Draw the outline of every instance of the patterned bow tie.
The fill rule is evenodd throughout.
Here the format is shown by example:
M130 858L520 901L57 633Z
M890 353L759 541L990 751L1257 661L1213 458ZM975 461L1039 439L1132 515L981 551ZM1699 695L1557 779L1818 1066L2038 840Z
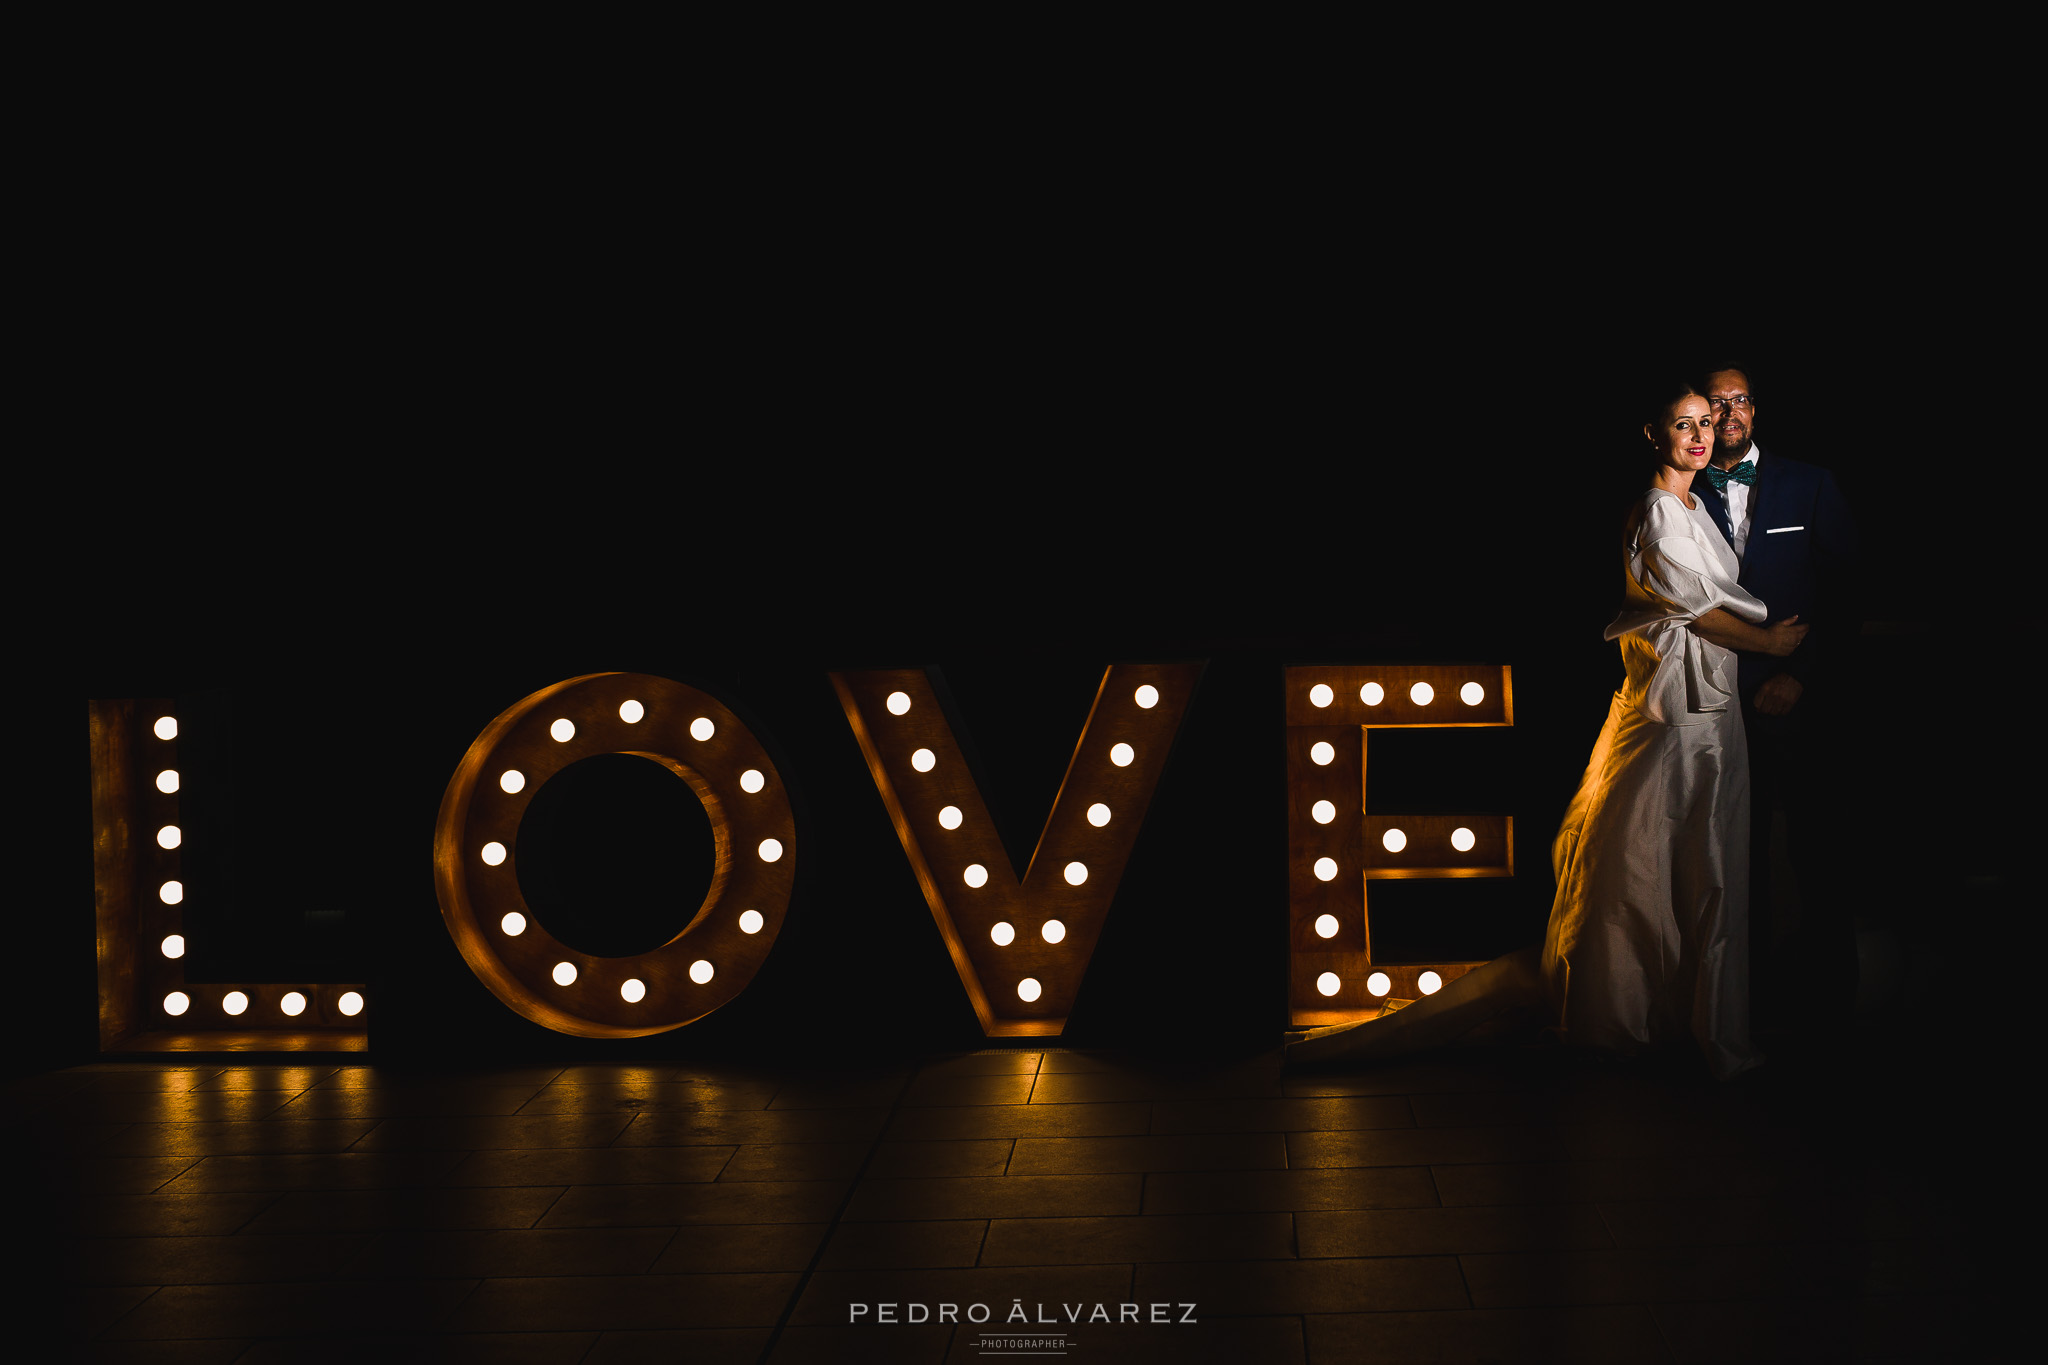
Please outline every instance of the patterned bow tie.
M1723 470L1710 464L1705 470L1711 483L1717 492L1724 491L1728 483L1733 482L1754 487L1756 466L1753 462L1745 461L1737 464L1732 470Z

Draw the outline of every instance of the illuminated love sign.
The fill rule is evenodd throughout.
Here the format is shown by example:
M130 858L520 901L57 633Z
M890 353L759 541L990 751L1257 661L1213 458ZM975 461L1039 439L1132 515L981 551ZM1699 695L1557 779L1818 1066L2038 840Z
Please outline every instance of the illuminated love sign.
M835 673L831 679L976 1014L987 1036L1052 1036L1062 1032L1202 667L1198 664L1115 665L1107 669L1028 868L1019 878L927 677L921 669Z
M1429 995L1475 963L1388 963L1376 961L1372 947L1368 898L1369 883L1380 879L1513 876L1513 817L1370 815L1367 804L1367 742L1373 729L1512 726L1512 673L1506 666L1317 666L1286 669L1285 702L1289 845L1290 1020L1297 1027L1348 1023L1378 1013L1385 1001Z
M576 1036L618 1038L643 1036L682 1027L732 999L750 983L780 930L793 887L796 847L794 815L782 780L756 737L722 702L694 687L649 675L614 673L577 677L533 693L504 712L472 743L444 793L434 837L435 884L444 920L468 966L506 1005L535 1023ZM573 762L608 752L631 754L659 763L687 782L711 818L716 866L704 903L672 939L647 954L603 958L568 948L549 934L521 896L514 853L520 821L539 787Z
M434 880L444 922L467 965L510 1009L549 1029L589 1038L630 1038L677 1029L738 996L754 978L781 930L794 885L798 838L784 780L755 735L718 697L679 682L643 674L598 672L536 690L499 715L471 745L446 787L434 831ZM829 676L943 940L988 1037L1055 1036L1063 1031L1203 665L1188 663L1109 666L1027 868L1015 871L933 686L922 669L841 672ZM1290 968L1289 1015L1296 1026L1345 1022L1437 988L1474 963L1385 963L1374 956L1366 891L1376 878L1512 876L1512 816L1406 816L1367 813L1366 742L1373 728L1513 725L1511 674L1505 666L1291 667L1285 673ZM94 701L91 715L102 1050L175 1050L261 1046L361 1048L365 1001L361 985L185 986L175 721L166 705ZM517 874L517 830L534 793L578 759L615 752L649 759L683 778L704 805L714 833L715 871L702 905L663 945L636 957L604 958L560 944L524 901Z

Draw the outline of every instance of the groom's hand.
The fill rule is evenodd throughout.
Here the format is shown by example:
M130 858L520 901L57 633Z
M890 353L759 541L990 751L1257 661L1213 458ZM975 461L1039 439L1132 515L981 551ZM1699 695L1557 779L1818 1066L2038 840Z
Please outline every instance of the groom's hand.
M1761 714L1779 716L1788 714L1804 692L1802 683L1790 674L1780 673L1771 677L1758 687L1754 700L1755 709Z

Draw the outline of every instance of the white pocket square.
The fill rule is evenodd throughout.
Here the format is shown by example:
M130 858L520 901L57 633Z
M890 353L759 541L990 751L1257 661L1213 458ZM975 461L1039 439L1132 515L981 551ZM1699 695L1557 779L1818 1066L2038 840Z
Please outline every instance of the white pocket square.
M1765 534L1776 534L1785 532L1802 531L1806 529L1803 525L1799 526L1792 526L1772 528L1767 528Z

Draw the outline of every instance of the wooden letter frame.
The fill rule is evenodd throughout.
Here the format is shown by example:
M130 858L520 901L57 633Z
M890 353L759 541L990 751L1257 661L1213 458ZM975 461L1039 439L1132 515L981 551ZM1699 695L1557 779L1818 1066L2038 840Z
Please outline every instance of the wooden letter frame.
M534 692L498 716L472 744L446 788L434 834L435 883L445 923L469 967L508 1007L537 1024L570 1035L598 1038L637 1038L680 1028L735 998L752 981L781 930L793 888L797 853L794 815L783 781L761 743L717 697L674 680L633 673L599 673L572 678ZM522 897L517 874L517 829L528 805L547 780L580 758L623 752L661 763L689 784L710 817L716 849L715 872L703 903L672 939L647 953L612 959L570 949L552 937ZM509 768L524 774L524 785L516 794L503 791L499 776ZM620 989L631 978L645 984L645 998L628 1003ZM577 968L573 983L558 986L551 973L563 961ZM764 775L762 790L747 793L740 781L749 768ZM751 909L765 921L757 933L744 933L739 919ZM555 741L550 728L560 718L575 724L570 740ZM507 851L498 865L485 864L480 851L495 842ZM508 935L501 926L508 912L524 916L524 932ZM692 980L690 966L700 960L713 965L709 982ZM619 708L632 700L645 710L638 722L626 722ZM700 741L691 731L699 719L712 722L711 736ZM761 855L764 840L781 845L773 861Z
M1048 1037L1062 1034L1203 664L1116 664L1108 667L1027 869L1019 878L924 669L836 672L830 676L911 866L987 1037ZM960 827L947 831L937 817L949 804L963 812ZM1059 944L1045 942L1041 926L1057 918L1066 931ZM1093 827L1086 812L1098 802L1112 810L1108 824ZM1063 871L1073 861L1089 869L1082 885L1069 885ZM987 870L987 883L973 888L962 875L974 863ZM1013 926L1014 941L999 946L990 935L999 922ZM1112 762L1112 749L1130 743L1135 755L1126 767ZM887 698L898 691L911 700L901 716L888 710ZM1042 989L1035 1002L1019 998L1019 984L1028 978ZM930 771L918 771L912 755L930 749L936 761ZM1137 704L1137 691L1154 687L1159 699L1150 709Z
M182 881L182 849L161 849L155 833L165 825L179 825L179 793L161 793L154 784L157 772L179 769L177 740L156 737L155 718L178 715L169 698L116 698L89 702L100 1053L365 1052L371 995L362 983L194 983L187 980L186 957L167 958L161 946L169 935L185 936L183 904L165 905L158 891L166 881ZM297 1017L284 1014L281 1002L294 991L304 996L307 1005ZM183 1014L171 1015L164 1004L172 992L184 993L191 1003ZM249 998L241 1015L228 1014L224 999L237 990ZM364 1003L355 1015L343 1014L340 1002L353 991ZM206 896L210 888L193 885L191 895Z
M1368 889L1373 880L1431 877L1504 877L1513 875L1513 817L1500 815L1398 816L1369 814L1367 753L1370 731L1383 728L1505 727L1513 724L1512 676L1508 666L1376 666L1328 665L1285 669L1285 736L1288 791L1289 1015L1295 1028L1347 1023L1379 1015L1386 999L1417 999L1421 973L1434 970L1445 983L1480 964L1465 962L1390 963L1376 960L1372 945ZM1460 854L1449 843L1454 828L1472 829L1476 847ZM1408 838L1404 850L1389 853L1382 841L1387 829L1399 827ZM1320 800L1332 801L1338 814L1328 825L1315 822L1311 810ZM1392 986L1385 997L1375 996L1366 984L1375 971L1387 974ZM1327 766L1315 763L1311 753L1318 742L1331 744L1335 756ZM1476 681L1485 691L1478 705L1463 703L1460 689ZM1314 865L1327 856L1339 869L1333 881L1317 878ZM1317 980L1333 971L1341 983L1334 997L1321 994ZM1321 938L1315 924L1326 913L1339 925L1335 937ZM1426 705L1412 701L1411 688L1425 682L1435 694ZM1361 688L1377 682L1384 696L1376 705L1362 700ZM1311 697L1318 684L1331 688L1331 703L1318 708Z

